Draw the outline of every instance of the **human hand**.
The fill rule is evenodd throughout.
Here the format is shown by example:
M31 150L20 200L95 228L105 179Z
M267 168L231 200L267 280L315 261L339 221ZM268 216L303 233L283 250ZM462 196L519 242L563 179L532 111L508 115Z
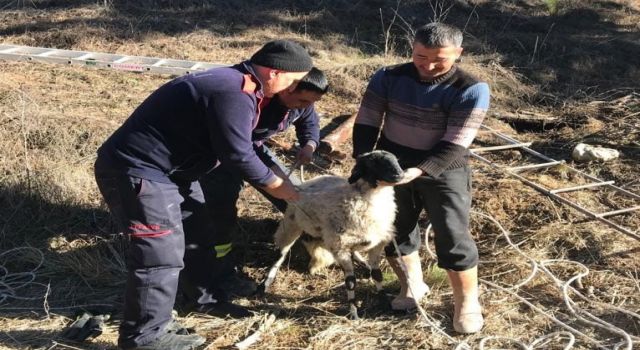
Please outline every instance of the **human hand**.
M315 147L311 144L307 144L299 150L296 156L296 161L295 159L296 164L301 165L307 164L312 161L314 150L315 152Z
M399 181L394 183L382 181L377 181L378 185L385 186L393 186L405 184L410 182L414 180L423 174L422 170L418 168L409 168L404 171L404 175L402 179Z
M296 201L300 199L300 196L297 190L294 186L288 179L284 179L276 175L276 181L269 185L264 187L264 190L274 197L288 201Z

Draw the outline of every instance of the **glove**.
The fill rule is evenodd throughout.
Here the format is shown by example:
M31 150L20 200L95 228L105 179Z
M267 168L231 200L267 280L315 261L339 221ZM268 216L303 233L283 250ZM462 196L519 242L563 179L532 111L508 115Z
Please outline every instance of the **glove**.
M90 338L97 337L102 334L105 323L110 317L109 315L92 315L89 313L85 312L78 317L63 331L61 335L63 338L77 342L82 342Z

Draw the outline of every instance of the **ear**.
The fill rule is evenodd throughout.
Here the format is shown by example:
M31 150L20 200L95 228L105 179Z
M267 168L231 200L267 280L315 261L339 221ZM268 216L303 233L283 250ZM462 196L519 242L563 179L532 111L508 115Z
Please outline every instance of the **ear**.
M349 178L348 179L348 183L351 184L355 183L355 182L361 178L362 178L362 173L358 164L356 164L356 165L352 171L352 172Z
M377 183L378 177L375 170L377 164L374 160L372 155L369 154L361 159L361 166L362 178L373 188L377 188Z
M377 177L372 174L368 174L370 175L366 175L362 178L367 182L368 182L371 187L371 188L375 188L378 186L377 181Z
M297 84L291 84L285 91L289 94L290 94L294 93L297 86Z
M269 75L270 79L276 78L280 72L279 70L274 69L270 69L269 71Z
M461 47L457 48L456 49L455 54L454 58L455 56L455 61L460 61L460 57L463 51L463 48Z

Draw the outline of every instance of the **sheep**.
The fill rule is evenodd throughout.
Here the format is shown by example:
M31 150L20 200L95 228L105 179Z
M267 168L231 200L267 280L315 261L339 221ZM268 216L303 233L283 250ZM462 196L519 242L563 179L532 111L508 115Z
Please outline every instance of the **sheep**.
M368 252L368 263L378 293L382 293L382 276L380 264L384 247L393 239L395 234L393 225L396 213L396 205L392 185L401 181L404 173L394 155L385 151L373 151L359 156L348 180L335 176L320 176L304 183L299 188L302 199L289 204L275 234L275 243L280 249L280 258L269 271L263 285L264 291L268 289L291 247L304 231L315 239L304 243L312 258L311 263L312 271L329 264L335 259L344 271L347 296L351 319L358 319L355 292L356 279L354 273L352 254L356 252Z

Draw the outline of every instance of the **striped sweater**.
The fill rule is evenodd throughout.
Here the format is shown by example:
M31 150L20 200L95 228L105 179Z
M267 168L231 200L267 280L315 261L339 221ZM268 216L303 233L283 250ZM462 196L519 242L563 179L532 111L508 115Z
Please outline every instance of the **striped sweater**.
M444 170L464 166L468 159L468 148L475 137L489 107L490 94L489 87L455 66L447 73L429 82L421 81L413 63L407 63L395 66L386 67L376 72L369 83L360 106L353 131L354 157L376 148L390 151L398 157L403 168L416 167L437 178Z

